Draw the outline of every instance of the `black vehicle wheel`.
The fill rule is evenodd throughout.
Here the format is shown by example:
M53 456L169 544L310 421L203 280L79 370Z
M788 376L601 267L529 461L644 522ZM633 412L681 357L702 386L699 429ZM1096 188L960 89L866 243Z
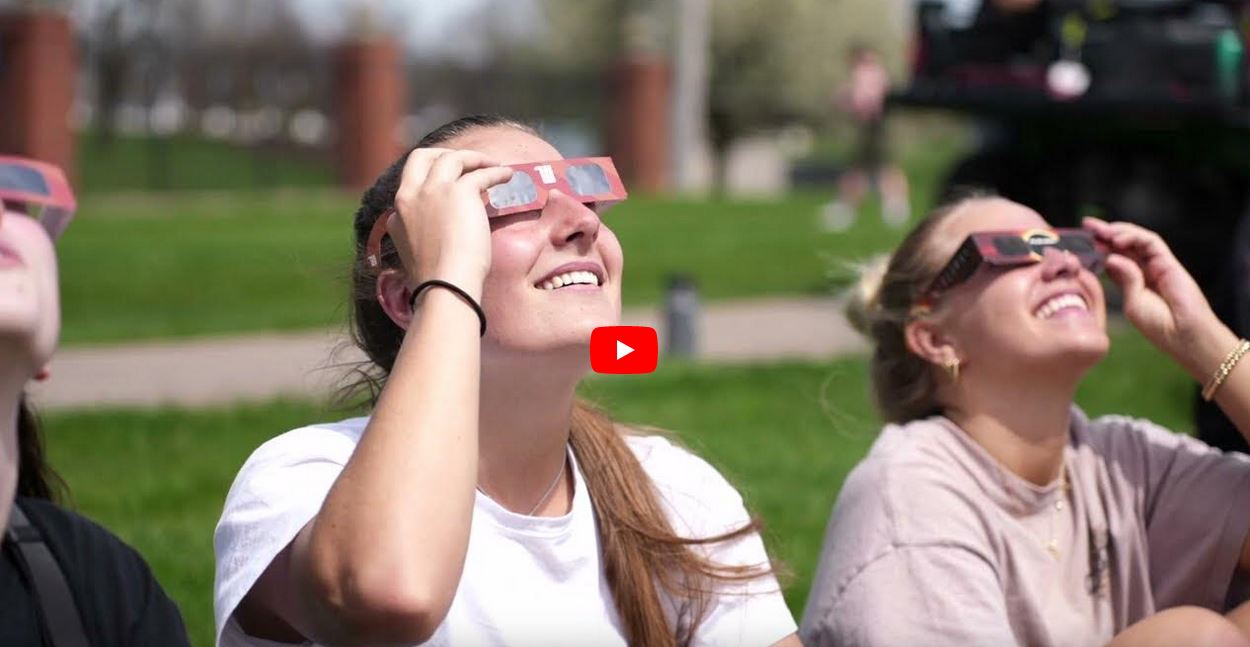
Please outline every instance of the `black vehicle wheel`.
M1250 338L1250 205L1236 226L1231 252L1226 265L1227 272L1221 288L1222 294L1215 295L1212 304L1216 312L1235 333L1243 338ZM1198 438L1208 444L1226 451L1250 452L1250 447L1243 436L1216 405L1203 401L1199 395L1195 395L1195 421Z

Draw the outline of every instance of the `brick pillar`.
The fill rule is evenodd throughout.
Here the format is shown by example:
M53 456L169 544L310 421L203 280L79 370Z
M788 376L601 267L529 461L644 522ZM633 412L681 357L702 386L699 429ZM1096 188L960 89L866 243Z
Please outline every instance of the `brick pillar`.
M661 192L668 188L669 170L669 106L670 74L668 66L663 60L656 58L636 58L619 62L611 74L611 107L608 138L609 150L629 189L649 193Z
M0 13L0 151L34 158L60 166L70 177L74 177L74 138L69 126L77 69L74 41L68 15L53 10L25 9Z
M340 184L348 189L360 190L371 186L375 180L402 152L402 143L397 137L406 98L400 50L392 39L380 38L352 41L341 45L336 52L334 93L336 157Z

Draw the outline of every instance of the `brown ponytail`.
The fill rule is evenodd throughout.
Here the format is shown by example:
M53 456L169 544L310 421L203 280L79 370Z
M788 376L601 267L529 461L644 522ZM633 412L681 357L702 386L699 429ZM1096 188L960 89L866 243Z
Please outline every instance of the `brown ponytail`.
M751 580L767 573L767 565L721 566L692 550L692 546L733 540L759 531L756 521L714 538L690 539L674 534L651 481L609 416L581 399L576 404L572 418L571 445L586 479L588 491L594 504L604 557L605 571L629 644L670 646L690 644L715 595L718 584ZM665 616L658 589L684 604L675 629Z
M581 468L595 510L607 580L628 644L670 647L690 644L720 585L748 581L768 574L770 565L719 566L693 547L737 539L759 530L756 521L720 536L693 539L680 537L673 531L653 484L611 419L592 405L578 399L572 414L570 444ZM371 361L356 369L357 381L340 394L346 399L352 393L366 392L374 403L393 365L404 334L390 319L375 299L375 272L364 261L364 246L375 221L394 201L406 156L391 166L364 195L355 219L356 258L352 273L352 304L351 325L353 340ZM490 116L470 116L451 122L424 136L416 148L437 146L477 128L507 127L538 135L532 128L511 119ZM398 267L398 256L387 237L382 247L383 266ZM675 628L665 613L661 592L679 604Z

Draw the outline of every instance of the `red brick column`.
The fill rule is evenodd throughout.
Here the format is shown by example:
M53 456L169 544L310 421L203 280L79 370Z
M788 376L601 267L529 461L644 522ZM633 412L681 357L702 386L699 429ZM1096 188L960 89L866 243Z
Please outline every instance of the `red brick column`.
M69 176L74 177L74 140L69 121L77 75L77 63L71 26L68 16L55 10L14 10L0 14L0 151L39 159L61 166Z
M402 152L402 143L397 136L406 100L405 86L400 51L395 42L385 38L347 42L337 49L334 90L336 158L340 183L353 191L367 188Z
M653 193L667 189L669 176L669 112L670 70L663 60L656 58L639 58L618 63L611 75L611 103L608 138L609 151L630 190Z

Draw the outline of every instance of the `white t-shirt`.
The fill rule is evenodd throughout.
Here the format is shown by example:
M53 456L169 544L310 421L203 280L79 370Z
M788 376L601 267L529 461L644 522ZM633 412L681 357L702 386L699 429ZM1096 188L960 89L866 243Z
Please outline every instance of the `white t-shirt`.
M478 492L464 570L448 614L427 645L625 645L604 573L594 513L580 469L574 460L574 496L570 512L562 517L531 517L510 512ZM214 604L218 647L258 647L278 644L248 636L234 619L234 610L274 558L318 512L325 497L354 450L368 419L355 417L338 423L316 425L293 430L265 443L246 461L230 490L214 538L216 561ZM626 436L627 442L656 486L675 531L684 536L709 537L740 527L750 520L737 491L707 462L657 436ZM728 585L709 610L693 641L697 645L770 645L795 632L796 626L772 575L744 584ZM767 565L768 557L758 534L707 547L714 561L727 565ZM672 601L666 601L670 614L677 612Z

